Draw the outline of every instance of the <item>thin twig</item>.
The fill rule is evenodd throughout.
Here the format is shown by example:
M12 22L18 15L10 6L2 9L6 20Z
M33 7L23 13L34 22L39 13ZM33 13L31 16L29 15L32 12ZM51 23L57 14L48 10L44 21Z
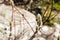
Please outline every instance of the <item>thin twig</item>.
M49 21L49 17L50 18L53 6L53 0L52 1L51 10L48 17L43 23L44 24L48 19Z
M45 11L43 15L42 14L42 18L43 18L45 14L49 7L50 6L47 6Z
M30 39L28 40L33 40L34 37L35 39L35 35L37 32L38 31L34 32L34 33Z
M50 20L53 20L57 15L57 14L53 16Z
M22 16L26 21L32 30L34 33L34 31L31 25L30 24L21 12L15 7L15 8Z
M53 6L53 0L52 1L51 9L48 19L50 18Z

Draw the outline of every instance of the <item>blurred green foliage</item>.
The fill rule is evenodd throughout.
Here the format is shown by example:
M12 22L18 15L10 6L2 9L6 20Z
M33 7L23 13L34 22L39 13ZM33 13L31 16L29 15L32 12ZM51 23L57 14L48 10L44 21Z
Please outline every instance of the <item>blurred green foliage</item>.
M60 40L60 36L58 36L57 40Z
M55 3L54 6L57 10L60 10L60 3Z

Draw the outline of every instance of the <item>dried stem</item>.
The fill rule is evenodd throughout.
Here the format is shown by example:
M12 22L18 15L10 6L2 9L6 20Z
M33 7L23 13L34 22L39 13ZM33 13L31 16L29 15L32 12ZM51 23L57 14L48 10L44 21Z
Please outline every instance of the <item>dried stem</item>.
M53 16L50 20L53 20L57 15L57 14Z
M50 10L49 16L43 23L43 24L47 21L49 21L49 17L50 18L53 6L53 0L52 0L51 4L52 2L51 8L51 12Z
M33 40L34 37L35 39L35 35L37 32L38 31L34 32L34 33L30 39L28 40Z
M51 9L48 19L50 18L53 6L53 0L52 1Z
M31 25L30 24L21 12L15 7L15 8L22 16L26 21L32 30L34 33L34 31Z
M45 11L43 15L42 14L42 18L43 18L45 14L49 7L50 6L47 6Z

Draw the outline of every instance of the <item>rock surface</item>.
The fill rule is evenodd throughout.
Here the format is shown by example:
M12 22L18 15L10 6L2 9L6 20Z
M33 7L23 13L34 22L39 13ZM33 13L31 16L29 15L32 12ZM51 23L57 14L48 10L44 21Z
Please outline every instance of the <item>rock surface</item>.
M13 8L14 9L13 17L14 17L14 20L13 21L11 21L12 20L12 6L8 6L4 4L0 4L0 28L2 28L2 29L0 29L0 30L2 30L2 32L0 32L4 34L6 32L6 36L5 35L2 35L6 37L7 36L7 39L9 37L9 34L10 34L10 25L9 26L10 22L12 22L12 37L15 38L13 37L14 35L17 36L17 35L23 36L20 33L24 34L24 36L22 38L20 38L20 40L24 39L24 37L27 37L27 38L30 37L33 34L33 31L31 30L31 27L33 28L33 30L35 31L35 28L37 24L36 22L36 17L33 14L23 9L20 8L19 7L16 7L19 10L19 12L15 8ZM23 17L21 14L23 14L26 19L26 20ZM7 28L7 30L5 31L4 28ZM15 29L14 29L14 24L15 24ZM29 23L26 22L28 21ZM19 12L21 12L19 13ZM20 14L20 13L22 13ZM26 21L26 20L28 20ZM14 22L15 21L15 23ZM31 24L29 25L29 24ZM30 26L31 25L31 27ZM1 36L1 35L0 35Z
M11 33L12 33L12 36L11 36L12 40L14 40L15 39L15 40L29 40L31 36L32 37L32 36L34 34L32 30L31 27L33 28L34 32L37 31L35 30L36 29L37 22L36 22L36 17L33 14L25 10L18 7L16 7L18 10L15 9L15 8L13 8L14 9L13 18L15 19L12 21L12 12L13 10L12 10L12 6L9 5L8 7L7 5L4 4L0 4L0 40L8 40L9 37L9 34L10 34L10 21L12 25L12 32ZM53 27L49 27L49 26L43 25L40 30L38 30L37 34L36 34L35 38L32 39L32 40L57 40L57 37L60 36L60 25L56 23L54 24L56 26L53 28ZM16 36L16 39L15 39L15 36ZM23 16L25 17L24 19ZM28 21L29 23L26 22ZM23 14L23 16L21 14ZM14 26L14 24L16 25ZM18 11L19 10L19 12ZM19 12L21 12L19 13ZM20 14L20 13L22 13ZM29 25L29 24L31 24ZM31 27L30 26L31 25ZM25 19L26 18L26 19ZM26 20L27 20L27 21Z

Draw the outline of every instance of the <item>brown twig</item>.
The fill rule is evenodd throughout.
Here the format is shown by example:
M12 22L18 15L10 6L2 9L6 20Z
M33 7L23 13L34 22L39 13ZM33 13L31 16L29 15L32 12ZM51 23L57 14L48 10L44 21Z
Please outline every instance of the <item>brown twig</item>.
M21 12L15 7L15 8L22 16L26 21L32 30L34 33L34 31L31 25L30 24Z
M57 15L57 14L53 16L50 20L53 20Z
M47 6L45 11L44 14L44 16L47 10L48 10L49 6Z
M49 17L50 18L53 6L53 0L52 1L51 10L48 17L43 23L43 24L47 21L49 21Z
M51 9L48 19L50 18L53 6L53 0L52 1Z
M34 37L35 39L35 35L37 32L38 31L34 32L34 33L30 39L28 40L33 40Z

